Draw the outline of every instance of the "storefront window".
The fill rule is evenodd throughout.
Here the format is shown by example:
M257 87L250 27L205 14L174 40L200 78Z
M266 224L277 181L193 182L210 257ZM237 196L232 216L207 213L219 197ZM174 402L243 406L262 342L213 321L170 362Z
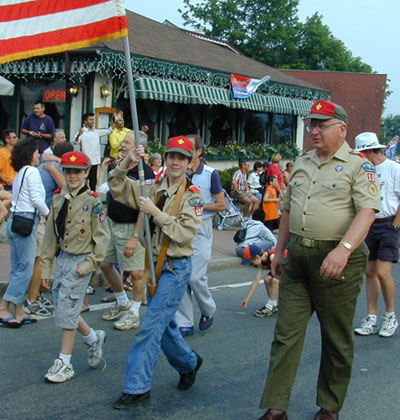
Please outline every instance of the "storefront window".
M244 131L245 135L245 144L256 143L266 143L268 138L268 126L270 118L270 115L266 113L259 113L247 111L243 114Z
M20 103L21 109L19 118L20 126L21 126L24 119L33 112L33 103L40 100L45 103L45 114L50 116L53 120L56 128L65 128L65 111L66 89L66 84L63 80L54 82L54 80L39 79L41 80L29 80L31 81L21 83L20 91L21 95Z
M214 107L210 113L212 116L210 128L210 145L221 144L225 144L237 141L237 111L228 108L223 106L218 106Z
M295 117L291 115L275 114L274 113L272 123L272 129L271 144L289 143L294 143L295 125Z
M5 129L8 128L15 128L10 126L11 106L11 96L0 96L0 132Z
M196 132L196 127L191 114L189 105L184 104L176 104L176 110L173 115L168 124L169 130L169 137L172 137L180 135L184 135L190 133Z

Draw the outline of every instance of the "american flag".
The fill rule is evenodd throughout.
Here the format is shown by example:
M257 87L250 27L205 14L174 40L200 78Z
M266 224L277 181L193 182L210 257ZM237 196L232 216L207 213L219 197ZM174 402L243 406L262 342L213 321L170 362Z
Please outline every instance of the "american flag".
M128 36L128 25L123 0L0 0L0 64L12 61L86 47L97 43L103 40L108 40Z
M400 136L399 135L395 135L390 141L387 145L384 151L385 156L390 159L393 159L397 149L399 140L400 140Z

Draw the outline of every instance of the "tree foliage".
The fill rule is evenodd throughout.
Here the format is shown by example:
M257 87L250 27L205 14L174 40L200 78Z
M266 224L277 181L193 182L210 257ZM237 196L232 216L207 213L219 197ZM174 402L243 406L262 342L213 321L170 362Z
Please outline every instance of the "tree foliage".
M185 11L179 10L184 20L184 24L204 31L207 35L227 41L238 48L250 57L274 67L315 70L324 69L333 71L365 72L370 73L373 69L367 64L363 63L360 57L354 57L341 40L334 37L328 26L323 24L323 16L317 13L307 18L305 23L300 22L297 15L298 0L202 0L194 4L189 0L184 0Z
M382 119L382 123L381 136L382 137L385 144L386 144L396 135L400 135L400 115L395 115L391 114L386 117Z

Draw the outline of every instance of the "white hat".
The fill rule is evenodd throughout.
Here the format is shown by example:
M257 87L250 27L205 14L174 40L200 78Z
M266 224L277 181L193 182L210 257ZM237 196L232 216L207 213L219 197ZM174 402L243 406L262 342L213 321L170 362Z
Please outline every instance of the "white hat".
M378 138L376 134L372 132L364 132L355 137L355 150L359 152L361 151L380 148L385 148L388 146L380 144Z

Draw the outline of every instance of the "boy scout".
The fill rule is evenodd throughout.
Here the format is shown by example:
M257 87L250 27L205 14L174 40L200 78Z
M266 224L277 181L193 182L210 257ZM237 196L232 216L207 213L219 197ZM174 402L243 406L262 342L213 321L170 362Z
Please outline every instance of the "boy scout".
M272 263L272 274L281 279L278 317L271 349L269 372L260 408L270 408L258 420L288 420L286 412L301 355L307 325L312 314L316 312L320 323L322 347L316 402L320 408L313 420L337 420L345 398L351 374L353 355L353 341L352 326L357 298L359 294L367 262L368 250L363 242L379 208L379 186L372 174L375 170L366 158L351 150L345 139L347 128L347 114L341 106L323 100L315 102L307 118L311 121L306 125L315 149L296 159L287 191L282 204L282 215L275 257ZM288 257L282 260L284 249L288 249Z
M80 152L69 152L61 156L61 166L64 170L66 184L62 189L55 192L46 227L41 256L42 272L42 283L46 288L50 288L50 276L54 257L57 257L56 271L52 288L56 325L63 329L60 354L45 376L45 381L55 383L64 382L74 377L74 371L70 362L76 334L76 328L82 334L88 347L88 365L94 368L102 359L102 347L106 336L104 331L91 329L80 315L84 297L92 272L99 268L104 258L109 234L104 212L97 193L90 191L86 185L86 179L90 166L90 162L87 156Z
M169 362L180 374L178 389L183 390L189 389L195 382L196 374L202 363L202 358L190 349L180 333L175 320L175 315L188 285L192 270L191 257L193 253L191 243L202 223L203 200L199 189L190 183L185 175L192 156L192 143L184 136L169 139L165 156L167 175L160 183L150 186L147 197L140 196L139 181L133 181L126 177L127 171L133 161L135 167L139 158L144 156L144 149L141 145L135 150L131 150L123 161L110 173L109 182L110 189L115 199L127 205L137 208L151 216L154 227L152 238L152 250L156 258L159 256L165 234L170 240L157 291L150 303L142 322L141 328L135 337L127 359L124 390L123 395L112 405L116 409L127 409L136 406L149 398L152 377L161 347ZM170 214L174 203L178 198L179 208L174 216Z

